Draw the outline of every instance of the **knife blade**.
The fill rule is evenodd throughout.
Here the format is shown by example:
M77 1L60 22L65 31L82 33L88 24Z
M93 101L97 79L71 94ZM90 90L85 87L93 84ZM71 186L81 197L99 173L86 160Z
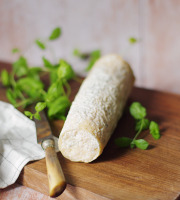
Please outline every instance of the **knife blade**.
M65 190L66 186L66 182L62 169L55 150L55 144L50 126L48 121L46 117L46 115L44 111L42 111L38 114L40 114L41 120L33 120L35 121L37 134L38 141L45 152L46 165L48 178L49 188L49 194L51 197L55 197L59 195ZM30 106L30 111L33 112L34 112L34 105Z

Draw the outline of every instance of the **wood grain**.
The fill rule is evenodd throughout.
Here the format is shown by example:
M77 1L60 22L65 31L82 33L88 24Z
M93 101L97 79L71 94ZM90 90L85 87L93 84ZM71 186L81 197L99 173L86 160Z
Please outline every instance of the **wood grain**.
M31 175L31 169L30 172L28 170L27 173L30 177L25 180L20 175L19 179L21 180L20 182L22 185L21 181L26 183L23 185L29 185L27 186L29 187L24 186L17 184L17 183L6 188L2 190L0 190L0 199L3 200L10 199L8 200L13 200L18 198L18 200L25 200L23 199L32 200L42 200L40 199L47 200L51 200L52 198L48 196L48 182L47 175L44 173L41 174L41 177L38 178L38 182L40 183L41 187L38 186L38 184L36 188L36 180L32 182ZM67 185L66 190L61 195L60 199L63 200L83 200L87 198L89 199L98 200L104 200L108 199L106 198L94 193L82 188L68 184ZM5 95L5 89L0 83L0 100L4 101L8 101ZM11 69L11 64L6 63L4 62L0 62L0 71L1 73L2 69L7 69L9 72ZM54 125L58 123L62 128L64 122L62 121L53 121ZM41 134L37 133L39 139L40 139L46 135L48 134ZM52 127L55 132L58 132L56 126ZM72 90L71 101L75 94ZM32 174L36 176L36 172L34 170ZM31 181L29 183L29 184L25 182ZM32 188L34 189L29 189Z
M52 198L44 194L43 194L25 186L15 183L7 188L0 190L0 199L3 200L26 200L54 200L54 198ZM91 192L79 187L76 187L68 184L65 191L61 196L60 200L83 200L87 199L98 200L108 200L107 198L103 197Z
M120 136L134 136L134 121L130 116L127 107L122 118L119 122L117 127L112 137L101 156L95 161L89 164L72 162L62 157L62 156L59 152L58 154L67 182L75 186L81 187L111 199L162 199L166 200L179 198L180 190L180 123L179 125L180 117L180 96L156 91L139 88L134 88L128 102L128 106L133 101L140 101L147 109L149 119L157 121L159 123L162 136L160 140L156 141L155 142L146 130L143 136L150 144L150 148L144 151L137 149L118 149L114 144L114 139ZM48 195L48 185L46 173L45 161L44 159L36 162L32 162L25 166L18 181L20 183ZM51 121L51 125L54 135L58 136L63 124L61 121ZM72 94L71 98L72 100L79 87L79 84L75 82L71 82L73 94ZM5 100L3 89L1 89L0 94L3 100Z

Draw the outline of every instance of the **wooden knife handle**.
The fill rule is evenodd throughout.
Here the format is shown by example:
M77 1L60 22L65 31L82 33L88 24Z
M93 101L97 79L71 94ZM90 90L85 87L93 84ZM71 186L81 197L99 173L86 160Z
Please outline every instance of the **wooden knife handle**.
M46 157L46 164L48 177L49 185L49 194L51 197L55 197L59 195L64 191L66 187L66 183L64 175L59 161L54 147L54 140L52 139L47 139L42 142L42 147L45 151Z

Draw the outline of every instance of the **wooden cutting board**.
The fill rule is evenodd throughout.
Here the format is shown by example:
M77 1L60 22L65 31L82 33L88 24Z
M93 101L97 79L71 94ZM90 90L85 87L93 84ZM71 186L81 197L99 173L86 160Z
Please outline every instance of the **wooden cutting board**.
M61 154L57 153L59 158L68 183L72 185L81 187L111 199L132 199L136 200L149 199L161 199L165 200L178 199L180 192L180 96L177 95L139 88L135 88L134 87L129 99L123 116L119 122L115 131L103 153L98 159L93 162L88 164L82 163L75 163L63 158ZM147 108L148 118L159 123L162 137L156 142L146 130L142 135L150 144L150 148L147 150L133 149L119 149L114 144L114 139L121 136L128 136L133 137L134 133L134 121L130 115L128 109L128 105L134 101L139 101ZM40 192L48 195L48 185L46 171L45 159L38 161L29 163L24 168L18 180L19 183L34 189ZM63 125L62 121L57 120L50 122L54 135L58 136ZM80 84L74 81L71 82L72 90L71 100L73 99L78 90ZM1 85L0 94L0 99L6 101L5 92L4 88Z

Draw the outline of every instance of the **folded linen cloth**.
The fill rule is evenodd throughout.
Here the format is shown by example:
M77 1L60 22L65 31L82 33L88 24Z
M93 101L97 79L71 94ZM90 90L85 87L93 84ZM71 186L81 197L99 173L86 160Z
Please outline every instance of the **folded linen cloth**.
M4 188L14 183L17 179L20 173L23 168L28 162L41 159L45 157L45 153L42 149L40 144L37 143L37 139L35 123L28 118L23 114L13 107L11 104L0 101L0 188Z

